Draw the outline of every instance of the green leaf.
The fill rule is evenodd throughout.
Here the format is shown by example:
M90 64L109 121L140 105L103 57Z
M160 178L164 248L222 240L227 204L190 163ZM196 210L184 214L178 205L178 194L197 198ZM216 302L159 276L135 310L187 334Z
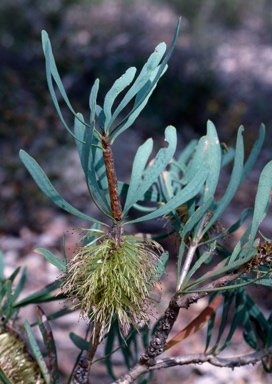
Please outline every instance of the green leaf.
M185 278L183 283L182 286L186 286L187 283L193 275L200 267L210 256L211 252L209 251L207 251L203 253L199 259L195 262L193 266L189 271Z
M202 276L198 279L192 284L191 283L190 288L194 286L198 285L206 281L225 273L229 272L229 271L238 269L239 267L247 262L251 259L255 252L254 251L250 253L245 257L241 257L237 260L231 263L227 264L228 263L228 259L223 260L220 264L223 265L219 268L215 268L215 270L206 274ZM211 290L216 292L216 289ZM198 290L198 292L200 291L202 290ZM191 288L190 291L191 293Z
M234 148L230 147L229 149L228 147L228 151L222 154L221 167L222 168L224 167L232 161L235 155L235 151Z
M111 143L113 143L116 138L133 124L134 122L146 105L157 84L158 80L163 75L167 68L167 66L165 66L163 71L161 71L161 66L159 66L150 77L150 79L147 83L143 88L143 89L139 91L136 97L134 106L132 110L122 122L118 124L118 125L111 133L115 132L118 127L118 131L114 134L112 138ZM159 73L159 77L158 76Z
M85 120L84 119L82 114L78 113L76 118L75 116L74 121L74 131L75 135L77 138L75 141L79 155L82 167L85 173L85 169L84 167L85 163L84 155L85 155L84 151L84 147L86 144L86 140L87 132L90 132L90 129L87 129L85 125L81 122Z
M201 222L202 219L211 206L214 202L214 200L213 196L210 196L205 202L205 203L200 206L192 215L187 221L182 231L182 234L183 238L191 231L197 223Z
M113 371L112 359L111 361L111 359L114 348L114 342L116 334L118 328L117 321L115 321L112 325L109 332L107 336L104 353L105 353L106 358L105 359L105 363L108 373L113 380L116 380L116 377Z
M154 72L158 66L165 52L166 48L165 43L160 43L155 49L155 50L151 55L148 60L143 67L140 73L134 83L127 92L123 99L118 106L113 114L112 118L109 125L112 125L113 121L117 118L120 113L128 104L141 89L147 84L150 79L150 77ZM123 120L126 121L128 117L132 112L132 110L129 115Z
M65 121L60 108L57 97L55 92L53 83L52 78L53 77L58 87L60 92L66 103L71 112L75 115L77 114L72 107L67 96L59 75L54 58L48 34L44 31L42 31L42 44L45 57L46 61L45 60L46 66L46 76L49 90L54 104L58 114L63 124L69 133L76 139L76 137L70 129Z
M232 319L229 332L223 344L217 352L218 353L222 352L229 344L232 338L234 333L238 327L239 324L242 320L245 311L243 297L243 290L241 291L236 293L235 297L236 299L234 315Z
M185 187L175 196L168 202L160 208L153 212L149 214L128 222L126 224L130 223L134 223L153 219L157 217L165 215L174 210L179 206L180 206L189 200L194 196L196 196L201 189L207 177L209 170L207 164L203 162L202 166L190 183Z
M10 381L8 377L6 375L2 368L0 366L0 377L1 381L0 379L1 384L3 383L4 384L14 384L14 383Z
M92 129L86 129L83 124L79 121L75 119L75 130L82 139L82 132L80 135L79 132L84 130L84 143L78 143L77 146L80 157L81 163L83 168L88 189L90 195L95 204L100 211L105 215L109 217L111 212L109 202L109 197L108 200L103 197L103 193L101 193L101 189L102 189L107 199L108 195L108 187L103 156L102 149L97 148L98 140L93 135ZM104 173L104 177L101 176L101 172ZM101 165L97 166L100 161ZM99 170L102 166L102 171ZM97 172L99 173L97 176Z
M30 346L32 352L41 370L44 379L47 384L50 384L50 376L46 365L43 359L42 354L38 345L36 341L30 325L26 319L24 322L24 327L26 331Z
M30 304L46 302L56 300L61 300L62 298L60 294L56 297L51 295L51 292L61 287L61 281L57 281L53 283L47 286L41 290L32 294L25 298L15 304L14 303L14 308L19 308Z
M165 251L167 252L163 252L163 254L161 256L159 261L158 261L156 269L157 269L157 274L159 277L159 278L163 275L167 265L169 257L169 252Z
M89 102L89 106L91 111L90 118L90 125L93 130L95 127L96 106L96 101L98 93L99 85L99 79L96 79L90 93Z
M259 136L256 142L255 142L250 154L246 162L244 167L243 172L241 179L241 182L245 179L250 171L254 165L258 157L262 147L264 141L265 135L265 128L264 124L261 124L259 131Z
M0 249L0 281L1 279L3 280L5 276L4 275L4 255L2 251Z
M182 180L182 185L186 185L193 179L195 175L203 165L203 162L206 162L208 151L209 145L209 141L206 136L202 136L198 142L195 153L192 160L188 166L185 174L183 179Z
M244 153L244 149L242 133L244 129L241 125L238 131L236 148L233 168L229 184L225 193L221 200L217 204L217 209L213 212L213 216L209 222L205 227L201 235L203 236L212 226L218 219L224 211L229 204L237 190L240 184L243 170Z
M255 236L261 223L265 217L267 213L269 207L270 199L270 193L272 186L272 161L270 161L264 168L261 173L259 181L258 188L255 200L254 210L251 229L248 245L248 249L251 248L255 238Z
M5 304L6 307L7 305L7 309L5 311L5 323L11 317L13 312L13 308L14 298L12 294L12 284L10 280L8 280L5 282L5 286L7 301Z
M177 141L176 130L173 126L168 126L165 131L165 141L169 142L168 147L160 149L151 165L146 169L144 173L141 178L140 173L136 171L137 164L134 161L133 166L132 177L131 184L132 182L131 193L129 188L128 194L129 202L126 201L125 208L123 214L125 215L129 208L140 199L142 198L144 194L158 178L160 174L166 167L169 162L172 158L175 152ZM144 161L140 161L140 172L142 173L144 167L144 163L146 163L148 156L152 149L152 141L147 141L144 145L140 147L140 152L137 152L135 159L139 161L139 153L143 155Z
M11 280L9 281L13 282L19 273L21 268L22 267L17 267L8 278L7 280Z
M150 138L143 144L139 147L135 156L133 163L130 183L128 188L127 195L123 211L125 214L131 206L135 203L135 195L137 195L137 191L142 180L144 170L148 160L153 148L153 140Z
M81 337L72 332L68 334L70 335L69 336L72 341L75 345L76 347L83 351L88 351L90 346L90 343Z
M245 305L251 317L252 317L257 320L258 323L260 323L267 333L269 329L269 327L268 323L258 306L246 292L244 295Z
M247 219L251 216L252 216L253 210L250 208L246 208L248 209L243 210L241 214L239 219L231 226L227 229L227 233L232 233L239 229Z
M20 295L22 291L26 281L27 270L26 266L25 268L23 268L22 274L18 283L14 292L13 298L14 296L14 301L16 301L19 296Z
M41 255L53 265L61 271L64 272L66 272L66 263L62 260L61 260L49 251L47 249L41 248L37 248L33 251L36 253L40 255Z
M258 342L253 328L250 319L249 314L246 310L244 313L243 323L244 331L243 335L245 340L253 349L258 350Z
M217 312L215 312L208 322L207 333L205 349L205 354L209 355L207 354L213 353L214 350L216 350L216 347L211 348L208 352L208 348L210 344L214 328ZM221 293L217 292L210 294L209 303L211 303L217 296L221 295ZM221 318L223 321L223 316Z
M211 121L208 121L207 126L207 137L209 141L208 147L207 160L205 160L210 167L210 171L205 184L204 197L204 203L211 196L213 196L215 192L217 186L220 173L221 165L221 149L220 145L215 126Z
M112 115L111 110L114 102L116 98L119 94L121 92L132 82L136 73L136 69L135 67L131 67L120 78L116 80L112 87L108 92L105 97L103 109L105 114L105 121L104 128L105 132L109 133L111 119Z
M169 49L167 53L160 66L154 70L154 67L156 67L155 62L159 63L164 53L166 47L164 43L162 43L156 47L155 52L151 56L138 77L135 82L132 88L127 92L132 92L126 95L124 99L120 104L119 108L117 108L110 124L111 125L113 121L128 102L129 102L136 93L137 95L134 106L130 112L123 121L122 121L112 130L110 134L113 135L112 142L116 139L119 134L120 134L131 125L139 114L146 104L158 81L163 74L167 68L167 63L169 60L172 53L177 40L180 27L181 19L179 18L173 39ZM146 78L144 78L146 70L148 73ZM150 65L152 66L152 70L150 72ZM121 130L118 128L122 126Z
M63 199L55 189L46 175L42 169L34 159L24 151L20 149L20 157L22 161L39 187L46 196L50 198L53 202L61 208L77 217L93 222L103 224L103 223L79 211Z

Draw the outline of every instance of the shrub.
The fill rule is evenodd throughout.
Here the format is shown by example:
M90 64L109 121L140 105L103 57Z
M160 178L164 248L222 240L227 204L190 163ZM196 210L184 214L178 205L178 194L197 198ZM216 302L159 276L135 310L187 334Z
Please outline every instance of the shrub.
M24 151L19 152L21 159L40 188L54 203L71 214L91 222L91 227L87 229L71 260L67 260L64 246L62 261L48 250L39 247L36 251L61 271L61 277L49 286L19 302L18 297L25 283L27 271L23 270L16 287L14 281L21 268L17 269L5 280L1 262L1 314L0 339L5 348L0 351L0 378L4 383L19 382L13 375L17 355L22 354L21 359L32 361L34 356L37 382L59 383L56 347L49 323L41 308L37 306L37 319L47 352L48 362L47 366L28 322L23 322L31 350L18 349L15 354L4 353L16 343L22 345L22 337L14 327L18 317L18 311L22 306L57 300L67 300L67 308L50 315L50 320L59 317L79 308L91 332L86 332L86 339L74 334L69 335L79 350L79 356L69 379L70 383L87 383L98 346L103 342L105 346L104 362L109 374L116 383L147 382L154 370L184 364L207 363L221 367L235 367L261 361L265 370L271 373L272 315L267 319L245 289L253 283L271 287L271 264L272 242L261 234L256 238L259 227L269 208L269 199L272 183L272 161L265 166L260 176L254 209L245 209L231 226L225 228L217 222L229 205L237 190L252 168L260 152L264 140L265 130L261 124L258 138L246 162L244 164L243 127L238 130L236 148L229 148L219 142L215 126L209 120L206 135L188 145L178 158L174 157L177 144L177 133L172 125L165 129L166 146L160 149L149 163L154 143L150 138L138 148L133 162L129 185L117 179L112 146L133 123L147 103L160 78L164 74L178 36L179 22L172 43L166 55L166 46L163 42L157 46L136 78L136 68L130 68L114 83L105 97L103 107L98 106L96 102L100 81L95 81L90 94L90 119L87 124L82 114L74 112L60 79L47 33L41 33L46 63L46 76L52 99L61 120L76 144L90 197L104 217L103 221L90 216L72 206L58 193L36 161ZM176 287L168 306L152 330L148 328L150 311L157 296L153 288L164 273L168 260L168 254L158 242L160 238L170 236L174 232L179 240ZM166 350L198 330L208 322L206 341L198 354L156 359ZM209 305L171 340L167 340L181 308L186 308L209 295ZM249 355L222 359L218 356L229 344L238 325L243 325L244 338L254 352ZM125 232L128 224L144 222L163 217L171 228L164 234L163 225L156 238L149 238L146 233L141 237ZM222 168L231 162L233 166L228 186L220 200L214 197ZM116 341L129 371L119 379L115 377L112 359ZM70 129L62 114L55 89L55 84L74 117L74 130ZM251 221L234 247L230 249L220 242L247 222L250 217ZM132 208L140 211L137 218L129 219ZM33 376L26 363L22 370ZM215 326L215 319L220 323L219 330ZM145 349L140 355L139 348ZM227 329L227 317L230 325Z

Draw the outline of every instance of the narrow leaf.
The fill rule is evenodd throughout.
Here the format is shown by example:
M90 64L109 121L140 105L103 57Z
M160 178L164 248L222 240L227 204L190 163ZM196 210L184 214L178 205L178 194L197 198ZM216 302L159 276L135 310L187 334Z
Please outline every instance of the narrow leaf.
M207 177L209 170L207 164L204 163L201 169L197 173L190 183L168 202L160 208L153 212L149 214L128 222L125 224L149 220L153 219L157 217L165 215L174 210L179 206L180 206L198 194L202 187Z
M255 236L261 223L265 217L267 213L269 207L270 199L270 193L272 186L272 161L270 161L264 168L260 176L257 193L256 195L252 223L251 231L249 240L248 245L248 249L251 248L255 238Z
M142 198L144 194L158 178L160 174L165 168L174 155L176 148L177 141L176 130L173 126L168 126L165 131L165 141L169 142L168 147L160 149L151 165L145 170L142 180L140 180L140 175L134 171L133 176L136 177L136 181L132 180L133 184L132 190L135 191L134 196L130 196L130 200L127 204L123 214L125 214L130 207L140 199ZM146 154L144 160L147 161L147 155L152 149L150 141L145 143L141 150L142 153L144 148ZM143 169L143 162L140 162L141 169ZM140 182L137 189L136 183L137 181Z
M1 384L3 383L4 384L14 384L14 382L10 381L8 377L6 375L2 368L0 366L0 380Z
M41 255L53 265L61 271L64 272L66 272L66 263L62 260L61 260L46 249L42 248L37 248L33 251L36 253L40 255Z
M52 78L53 77L58 87L60 92L66 103L71 112L75 115L77 114L72 107L67 96L59 75L54 58L52 50L50 41L48 35L45 31L42 31L42 41L43 49L46 61L46 76L49 90L54 104L58 114L63 124L69 133L76 139L76 137L70 129L65 121L60 108L57 97L55 92L53 83Z
M72 332L69 335L70 338L77 348L78 348L83 351L88 351L90 346L90 343L81 337Z
M61 281L57 281L47 286L41 290L32 294L13 305L17 308L22 307L31 304L35 303L39 303L46 302L54 300L61 300L61 296L59 294L56 299L56 297L51 295L51 292L61 287Z
M144 170L148 160L153 148L153 139L148 139L145 143L141 145L138 149L133 162L131 177L130 183L128 188L126 201L124 207L124 212L127 212L130 207L135 203L135 194L137 194L137 191L142 180Z
M261 124L259 131L259 136L256 142L255 142L250 154L246 162L244 167L243 172L241 179L241 182L245 179L250 171L254 165L259 155L264 141L265 135L265 128L264 124Z
M30 325L26 319L24 322L24 327L26 331L31 349L34 356L40 368L44 378L47 384L50 384L50 377L47 366L46 365L43 359L42 354L38 345L35 339L35 337L32 330Z
M229 204L237 190L240 184L243 170L244 153L244 149L242 133L244 129L241 125L238 131L236 149L235 153L234 164L230 180L226 191L224 195L217 205L217 209L213 212L213 216L203 231L202 236L207 232L218 219L224 211Z
M109 132L110 126L110 122L112 115L111 110L114 102L116 98L119 94L121 92L133 81L136 71L136 67L131 67L118 79L115 82L112 87L108 92L105 97L104 105L103 108L105 115L105 123L104 128L105 132Z
M221 149L220 145L215 126L211 121L208 121L207 126L207 136L209 139L209 147L206 161L210 168L210 172L207 178L205 185L204 198L204 203L209 197L214 195L218 182L221 166Z
M103 223L79 211L63 199L55 189L46 175L42 169L34 159L24 151L20 149L20 157L22 161L43 193L53 201L57 205L61 208L70 213L76 216L89 221L98 223L103 224Z

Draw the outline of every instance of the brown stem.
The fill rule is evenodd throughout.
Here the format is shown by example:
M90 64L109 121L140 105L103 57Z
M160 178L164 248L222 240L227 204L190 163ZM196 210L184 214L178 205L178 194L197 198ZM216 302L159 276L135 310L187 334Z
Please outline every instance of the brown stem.
M114 163L114 159L112 151L111 146L107 141L105 134L103 134L102 139L103 154L108 182L109 192L111 204L112 214L115 221L121 220L122 216L122 209L118 192L118 186L115 168Z
M251 364L255 364L259 362L263 359L267 357L271 356L272 352L270 348L270 350L263 350L255 352L251 354L229 358L220 358L216 356L210 355L206 355L202 353L182 356L178 356L170 358L160 359L156 361L154 365L150 366L142 365L138 364L133 367L130 371L121 377L116 381L111 384L129 384L133 382L141 375L149 371L163 368L167 368L180 365L179 366L191 364L199 364L208 363L214 366L219 367L227 367L233 369L236 367L245 366Z
M89 351L88 352L87 356L81 356L76 368L72 379L71 384L87 384L93 359L100 341L101 324L96 324L93 329L93 333L91 346Z
M160 323L149 344L146 349L145 353L141 356L139 360L139 364L142 365L153 366L155 358L164 352L164 347L166 343L169 334L178 316L180 308L184 308L188 309L190 305L196 302L200 299L206 296L211 292L207 291L212 289L226 286L230 282L238 278L241 274L245 272L247 267L248 266L244 265L239 270L234 273L226 275L210 283L203 287L203 291L198 293L190 293L183 295L175 294L172 298L166 311ZM205 293L205 288L207 290Z

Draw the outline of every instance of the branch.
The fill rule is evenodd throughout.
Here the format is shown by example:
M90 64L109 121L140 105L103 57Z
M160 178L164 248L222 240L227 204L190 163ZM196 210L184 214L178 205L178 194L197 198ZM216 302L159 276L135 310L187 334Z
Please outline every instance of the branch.
M234 273L226 275L208 284L202 288L203 291L196 293L190 293L183 295L175 294L170 301L169 305L165 312L163 317L158 326L149 344L146 349L145 353L141 356L139 360L139 364L150 366L154 365L154 359L158 356L164 352L164 348L169 334L178 316L180 308L184 308L188 309L190 305L196 302L209 294L209 290L226 286L230 282L238 278L241 274L245 272L247 266L242 266L239 270ZM207 289L207 292L204 291Z
M232 368L239 367L251 364L255 364L264 358L272 354L272 349L265 351L261 351L255 352L251 354L236 357L232 358L219 358L213 355L208 355L208 356L203 353L181 356L170 358L160 359L156 361L152 366L146 366L138 364L127 373L120 378L112 384L127 384L131 383L139 377L140 375L149 371L163 368L167 368L179 365L197 364L208 363L214 366L221 367L225 367Z

